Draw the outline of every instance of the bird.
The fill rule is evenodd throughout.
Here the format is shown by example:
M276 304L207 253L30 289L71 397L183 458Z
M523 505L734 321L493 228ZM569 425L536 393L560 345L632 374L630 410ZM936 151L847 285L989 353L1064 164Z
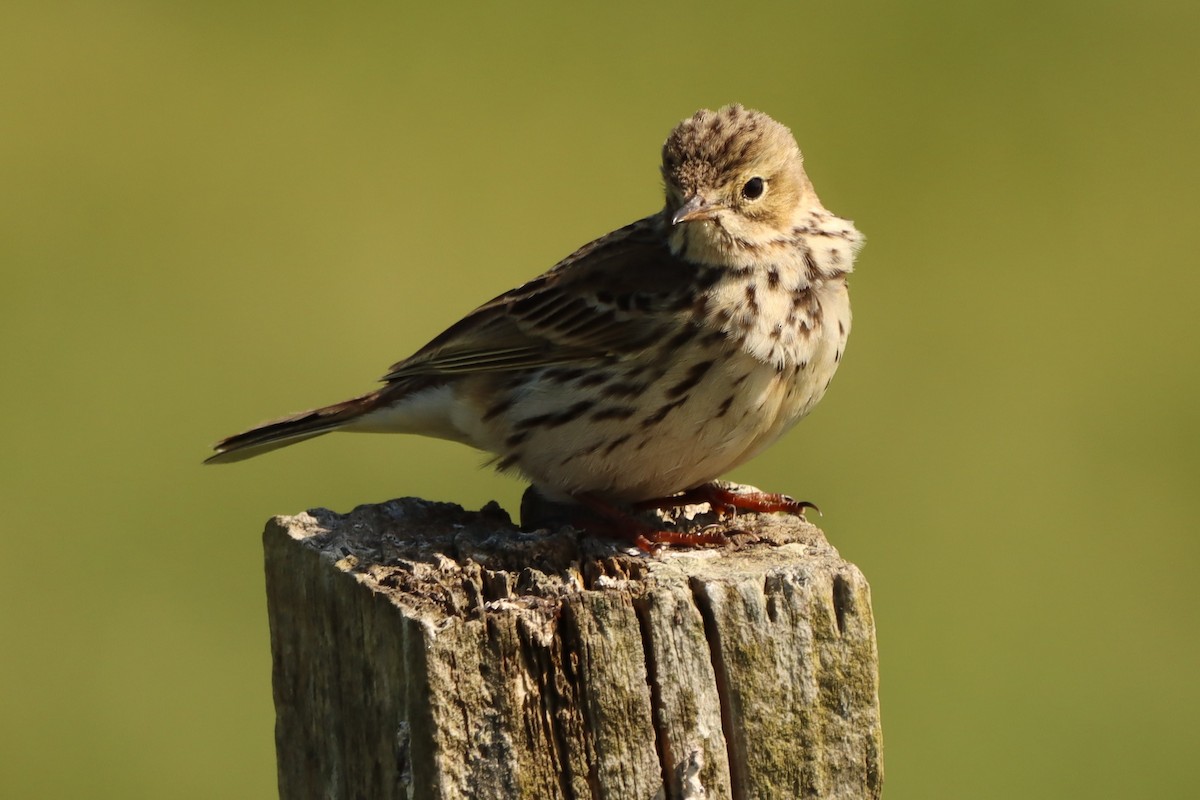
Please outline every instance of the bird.
M385 374L379 388L351 399L271 421L217 442L210 464L237 461L335 431L412 433L460 442L491 454L491 463L502 472L516 471L549 501L589 509L597 531L628 537L645 550L667 543L692 544L720 540L719 535L673 533L632 521L632 509L705 501L723 510L802 511L811 505L781 494L732 492L718 477L756 456L806 416L823 397L842 359L852 322L847 280L864 239L854 225L824 208L805 171L803 156L790 129L764 113L734 103L715 110L702 109L673 128L662 147L663 208L584 245L542 274L476 308Z

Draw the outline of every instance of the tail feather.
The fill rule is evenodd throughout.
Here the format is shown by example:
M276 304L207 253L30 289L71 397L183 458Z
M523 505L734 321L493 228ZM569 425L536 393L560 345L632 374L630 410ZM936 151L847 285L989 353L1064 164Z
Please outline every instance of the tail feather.
M375 408L379 392L374 392L329 406L303 412L263 424L221 440L214 445L215 454L206 459L205 463L228 463L242 460L331 432L346 425L350 421Z

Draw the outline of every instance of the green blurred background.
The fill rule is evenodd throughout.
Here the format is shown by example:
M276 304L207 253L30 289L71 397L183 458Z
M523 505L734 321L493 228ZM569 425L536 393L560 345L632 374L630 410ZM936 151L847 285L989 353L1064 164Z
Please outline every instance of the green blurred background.
M522 485L479 468L482 456L458 445L403 437L329 437L243 465L201 467L210 442L265 418L364 391L383 370L482 301L534 275L583 242L659 207L658 147L672 125L698 108L737 101L766 110L796 131L821 198L869 236L853 285L856 323L844 369L818 412L770 452L731 477L819 501L827 535L872 581L881 652L887 798L1194 797L1200 662L1196 504L1200 477L1198 273L1200 4L1188 2L838 3L607 5L604 10L375 4L136 2L9 4L0 14L0 371L3 375L3 576L0 586L0 789L2 797L266 797L275 794L270 667L259 534L268 515L418 495L477 507L493 497L514 509Z

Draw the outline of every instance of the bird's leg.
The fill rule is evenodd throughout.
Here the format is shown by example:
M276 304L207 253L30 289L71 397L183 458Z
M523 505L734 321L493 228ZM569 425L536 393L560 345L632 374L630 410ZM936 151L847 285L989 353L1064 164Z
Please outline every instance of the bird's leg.
M687 505L708 503L714 512L723 517L733 515L739 510L767 513L781 512L803 517L807 509L813 509L820 513L816 505L806 501L799 501L784 494L763 492L755 490L742 492L736 491L716 482L710 482L671 496L640 501L634 505L635 509L642 510L678 508Z
M596 516L589 519L581 519L577 524L588 532L611 538L628 539L640 549L648 553L656 552L660 545L669 544L692 546L727 543L727 539L722 532L703 532L693 533L658 529L627 512L593 495L581 494L574 497Z

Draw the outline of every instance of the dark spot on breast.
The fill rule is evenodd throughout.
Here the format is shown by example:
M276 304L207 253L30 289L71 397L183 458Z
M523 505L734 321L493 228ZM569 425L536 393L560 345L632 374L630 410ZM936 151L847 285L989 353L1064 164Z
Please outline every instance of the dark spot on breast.
M614 450L615 450L626 442L632 437L632 434L627 433L613 440L604 448L604 455L608 456L612 454Z
M751 312L752 313L757 313L758 309L757 294L757 289L756 285L752 283L748 283L745 288L746 301Z
M631 397L640 395L646 390L647 386L646 382L636 381L616 381L603 385L600 389L600 393L606 398Z
M811 250L806 247L803 256L805 264L807 277L810 281L815 280L820 277L820 272L818 266Z
M780 282L780 275L777 267L773 266L769 268L767 275L767 283L770 289L774 289L778 287Z
M719 418L725 415L730 409L735 398L731 393L720 405L717 412L716 417Z
M638 410L630 406L606 406L598 409L592 413L590 418L595 421L599 421L617 419L627 419L633 416Z
M650 415L643 419L640 426L644 429L652 427L659 423L672 411L681 406L689 399L686 396L665 404Z
M710 360L698 362L693 365L688 371L684 378L667 390L666 395L669 398L675 398L685 394L695 387L702 379L707 372L713 367L715 361Z
M509 439L512 440L517 436L523 434L527 436L529 431L534 428L544 426L556 416L552 412L525 418L518 421L513 425L521 434L515 434ZM516 441L519 444L524 438Z
M665 343L665 348L668 352L679 348L694 338L699 329L693 324L688 324L674 336Z
M568 408L556 415L553 422L553 426L561 425L576 419L588 411L597 404L595 400L583 400L577 402Z
M591 455L606 443L607 439L597 439L592 443L582 449L574 452L566 453L566 455L559 459L558 463L559 467L565 467L575 459Z
M550 412L523 419L517 422L513 427L519 432L528 432L535 428L545 428L549 429L561 426L576 419L597 404L595 400L585 400L578 402L567 408L557 412Z

